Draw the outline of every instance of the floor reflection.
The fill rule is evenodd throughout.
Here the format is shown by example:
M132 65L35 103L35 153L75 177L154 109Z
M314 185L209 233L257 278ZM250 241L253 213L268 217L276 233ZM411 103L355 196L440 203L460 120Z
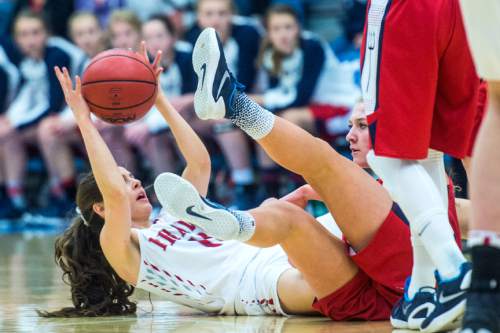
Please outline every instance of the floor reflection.
M153 304L149 303L148 294L138 291L135 296L139 309L136 316L126 317L59 319L38 318L35 309L55 309L69 305L69 288L61 282L61 273L53 261L54 236L39 234L0 235L0 332L81 333L110 332L188 332L219 333L224 332L295 333L352 333L358 332L369 333L378 333L391 332L390 325L386 322L364 323L360 322L346 323L334 323L321 317L247 317L207 316L153 297Z

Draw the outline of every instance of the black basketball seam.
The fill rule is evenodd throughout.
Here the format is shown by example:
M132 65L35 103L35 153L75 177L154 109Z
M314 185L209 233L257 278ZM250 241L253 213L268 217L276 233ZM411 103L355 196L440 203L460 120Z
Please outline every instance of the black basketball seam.
M111 55L104 56L100 58L95 60L88 65L85 71L86 71L94 64L103 59L110 57L125 57L131 59L140 63L146 67L149 70L153 77L154 78L156 79L156 77L154 73L149 66L148 66L143 62L133 57L125 55L117 54L109 54ZM123 49L119 49L117 50L121 50Z
M129 82L140 83L144 83L154 85L156 86L158 84L155 82L140 80L99 80L97 81L92 81L84 83L82 83L82 87L83 86L96 83L102 83L119 82Z
M151 95L147 98L141 102L137 104L121 108L113 108L103 107L88 100L84 97L85 101L89 104L93 106L97 107L101 109L108 110L124 110L132 108L139 106L143 104L152 98L156 93L156 90L157 88L155 84L155 88L152 95Z

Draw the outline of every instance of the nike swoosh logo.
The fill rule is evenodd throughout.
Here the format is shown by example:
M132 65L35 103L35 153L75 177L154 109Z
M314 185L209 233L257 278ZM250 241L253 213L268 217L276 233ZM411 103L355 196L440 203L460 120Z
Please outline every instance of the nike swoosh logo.
M222 89L226 80L226 79L230 79L230 76L228 72L226 71L220 82L217 95L216 94L215 102L217 102L221 96L220 95Z
M418 234L419 236L423 236L422 235L426 229L431 223L432 222L428 222Z
M466 291L461 291L463 292L456 293L452 295L446 296L443 294L440 295L439 300L440 303L445 303L451 301L460 297L466 293Z
M206 63L205 63L201 66L200 70L204 71L203 72L201 86L202 88L203 86L206 72Z
M186 208L186 213L193 216L204 219L211 221L211 219L198 213L193 210L194 206L195 205L192 205Z

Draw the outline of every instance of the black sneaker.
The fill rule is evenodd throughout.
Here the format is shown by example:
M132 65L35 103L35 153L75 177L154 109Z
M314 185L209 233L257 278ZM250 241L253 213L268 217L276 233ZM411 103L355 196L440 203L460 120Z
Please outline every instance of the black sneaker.
M463 328L461 333L496 333L500 332L500 291L487 293L485 292L470 292L467 298L467 303L466 310L463 321Z
M473 264L473 269L471 287L467 299L466 311L464 316L462 333L491 333L500 332L500 250L494 247L479 245L471 248Z
M53 196L51 196L47 206L39 210L38 213L43 216L49 218L62 218L67 217L69 213L73 212L75 205L73 202L65 198L60 198Z
M463 315L465 308L467 292L470 286L472 269L470 262L464 262L460 268L460 274L455 278L447 280L443 280L437 271L435 272L437 284L435 299L435 308L423 322L420 328L422 332L439 332L444 330L448 330L456 328L458 323L458 319Z
M393 327L399 329L410 329L414 330L419 329L421 324L434 309L435 307L434 301L435 289L431 287L421 287L418 292L415 293L414 297L410 299L408 295L408 289L410 284L411 278L408 278L405 284L404 295L395 305L391 314L390 320Z
M192 60L194 70L198 77L198 81L194 99L194 105L196 113L200 119L219 119L226 118L230 119L234 117L234 112L231 106L234 95L237 90L244 91L244 86L237 81L228 69L223 49L222 44L216 32L213 28L206 28L200 34L194 46Z
M9 198L5 196L0 201L0 221L12 221L20 219L23 215L24 211L21 209L15 206Z

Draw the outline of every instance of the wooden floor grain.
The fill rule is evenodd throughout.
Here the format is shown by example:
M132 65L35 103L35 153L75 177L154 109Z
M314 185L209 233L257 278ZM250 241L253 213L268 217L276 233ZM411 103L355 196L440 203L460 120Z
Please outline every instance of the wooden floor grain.
M61 275L53 260L53 252L54 236L42 234L0 235L0 332L77 333L112 332L194 332L219 333L223 332L296 333L377 333L392 332L388 322L367 322L335 323L321 317L255 317L207 316L154 297L152 305L146 294L139 291L134 297L138 302L139 309L136 316L99 318L53 319L38 318L35 309L55 309L69 305L69 289L61 282Z

